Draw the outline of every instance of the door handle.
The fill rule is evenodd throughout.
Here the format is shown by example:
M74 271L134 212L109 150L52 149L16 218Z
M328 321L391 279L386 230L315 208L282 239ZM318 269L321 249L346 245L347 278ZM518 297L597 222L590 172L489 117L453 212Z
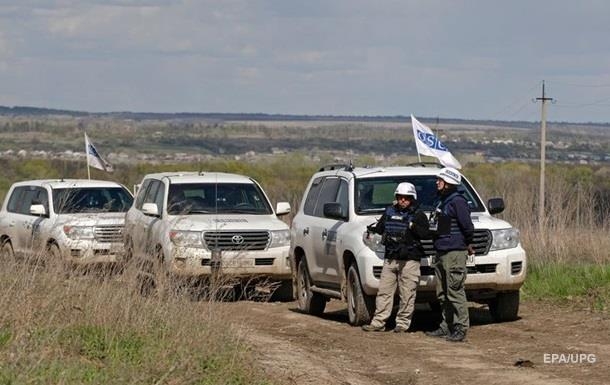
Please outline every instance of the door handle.
M308 235L309 233L309 227L305 228L303 230L303 235Z
M321 235L322 237L322 239L326 239L328 235L328 233L327 229L324 229Z

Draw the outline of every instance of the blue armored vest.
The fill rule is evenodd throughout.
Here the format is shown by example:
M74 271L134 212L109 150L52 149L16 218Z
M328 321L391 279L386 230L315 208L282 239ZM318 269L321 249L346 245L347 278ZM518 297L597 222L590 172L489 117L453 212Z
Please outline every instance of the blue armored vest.
M398 238L402 237L406 230L408 229L409 225L413 218L413 214L411 210L403 211L402 212L398 210L393 206L386 208L386 214L385 231L388 236Z

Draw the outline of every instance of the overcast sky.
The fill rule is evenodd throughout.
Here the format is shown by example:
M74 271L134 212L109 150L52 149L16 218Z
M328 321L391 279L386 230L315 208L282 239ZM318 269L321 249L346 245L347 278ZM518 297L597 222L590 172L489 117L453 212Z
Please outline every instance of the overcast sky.
M547 95L557 101L548 108L548 120L579 122L610 122L610 1L522 0L441 1L433 0L264 0L108 0L0 0L0 106L21 105L97 112L118 111L157 112L252 112L289 114L358 115L413 115L421 117L469 118L540 121L540 104L531 100L540 96L542 80L546 80Z

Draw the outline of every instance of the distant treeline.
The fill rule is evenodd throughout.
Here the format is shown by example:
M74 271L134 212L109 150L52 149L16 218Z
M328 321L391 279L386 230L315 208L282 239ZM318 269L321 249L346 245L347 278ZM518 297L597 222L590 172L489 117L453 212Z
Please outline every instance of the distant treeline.
M122 119L145 120L203 120L211 122L240 121L311 121L382 123L386 122L405 123L410 123L410 116L396 115L392 116L338 115L307 115L285 114L251 113L208 113L188 112L166 113L138 112L122 111L95 113L80 111L23 106L0 106L0 115L15 116L15 115L32 116L64 115L74 117L108 117ZM420 121L430 124L453 124L490 125L504 127L510 127L535 128L539 126L540 122L518 121L508 121L448 118L418 117ZM610 123L587 123L588 126L603 127L610 127ZM553 122L567 126L573 125L579 126L584 123L562 122Z

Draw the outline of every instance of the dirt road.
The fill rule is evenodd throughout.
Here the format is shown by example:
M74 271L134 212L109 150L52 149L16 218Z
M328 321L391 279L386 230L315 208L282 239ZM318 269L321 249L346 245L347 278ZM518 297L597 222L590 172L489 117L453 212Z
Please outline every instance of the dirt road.
M259 355L258 363L281 384L484 384L610 384L610 319L605 315L572 310L535 302L522 302L519 321L493 324L485 307L471 308L471 328L465 343L453 343L425 336L423 332L434 327L437 315L423 308L416 311L414 321L415 333L399 334L389 332L365 333L361 329L348 325L345 305L338 301L330 301L322 318L298 313L295 302L277 303L239 302L225 304L236 317L240 333Z

